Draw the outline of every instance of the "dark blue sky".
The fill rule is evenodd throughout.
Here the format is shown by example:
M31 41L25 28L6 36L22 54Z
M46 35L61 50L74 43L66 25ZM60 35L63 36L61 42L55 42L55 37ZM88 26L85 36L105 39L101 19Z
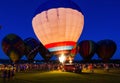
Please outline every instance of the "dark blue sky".
M105 39L111 39L116 42L117 46L117 50L113 57L111 58L116 59L120 58L120 0L71 0L73 1L77 4L78 4L82 11L84 15L85 21L83 32L79 40L80 41L85 39L90 40L97 42L100 40ZM18 35L23 39L27 38L28 37L32 37L37 39L37 38L34 33L32 27L32 18L36 9L43 3L47 1L48 0L0 0L0 25L2 25L2 29L0 31L0 42L1 44L2 40L7 34L14 33ZM3 52L1 47L2 47L0 43L0 58L4 59L8 58ZM92 58L97 58L97 56L95 56ZM79 56L80 55L76 56L79 57Z

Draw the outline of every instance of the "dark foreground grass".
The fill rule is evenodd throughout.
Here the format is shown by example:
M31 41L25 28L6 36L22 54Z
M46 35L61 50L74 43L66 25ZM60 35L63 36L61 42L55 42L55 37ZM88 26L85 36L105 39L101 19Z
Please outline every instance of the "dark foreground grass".
M29 72L25 73L17 73L14 79L12 80L6 80L6 82L3 82L3 80L4 79L0 78L0 83L116 83L120 83L120 73L119 71L115 71L115 74L113 70L113 72L107 72L109 73L103 72L99 71L101 70L96 70L98 71L95 71L95 73L83 73L79 74L67 72L54 71L50 72L43 72L45 73L37 72L33 72L29 73L31 72L27 73Z

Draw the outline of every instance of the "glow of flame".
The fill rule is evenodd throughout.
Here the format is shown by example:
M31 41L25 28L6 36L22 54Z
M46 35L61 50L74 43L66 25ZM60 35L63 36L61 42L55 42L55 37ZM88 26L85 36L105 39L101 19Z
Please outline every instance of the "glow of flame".
M59 61L62 63L64 63L66 59L66 58L63 53L59 58Z
M70 56L69 58L69 62L71 65L72 61L72 58Z

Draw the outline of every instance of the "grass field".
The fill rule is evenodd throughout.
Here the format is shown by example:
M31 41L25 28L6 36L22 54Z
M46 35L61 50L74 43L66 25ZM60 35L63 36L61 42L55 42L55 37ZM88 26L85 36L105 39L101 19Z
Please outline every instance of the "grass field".
M24 73L26 72L22 73L16 73L15 78L12 80L6 80L6 82L3 82L3 80L4 79L0 78L0 83L116 83L120 83L120 70L113 70L109 72L108 73L101 70L95 70L95 73L88 73L86 72L79 74L67 72L56 71L46 72L40 73L42 72L30 72Z

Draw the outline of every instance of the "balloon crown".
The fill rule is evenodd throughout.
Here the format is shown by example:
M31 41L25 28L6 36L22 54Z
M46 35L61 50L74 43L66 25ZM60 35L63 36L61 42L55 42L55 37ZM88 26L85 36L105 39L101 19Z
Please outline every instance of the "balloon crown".
M35 15L44 11L46 11L53 8L61 8L59 7L66 8L71 8L76 10L80 12L82 12L80 8L77 4L70 0L48 0L48 1L40 5L36 11L34 15L35 17Z

